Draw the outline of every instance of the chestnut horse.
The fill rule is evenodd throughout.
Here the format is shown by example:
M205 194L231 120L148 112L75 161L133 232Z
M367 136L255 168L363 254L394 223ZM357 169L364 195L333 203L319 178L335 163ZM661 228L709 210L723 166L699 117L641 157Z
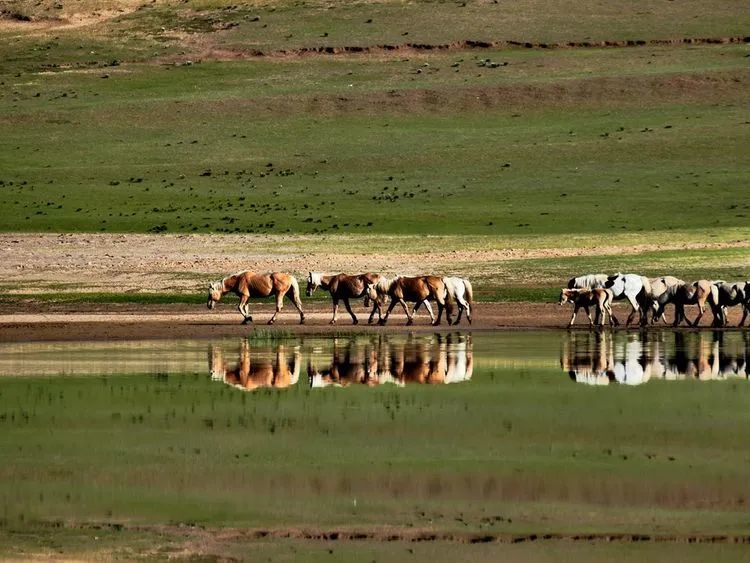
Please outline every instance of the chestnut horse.
M276 273L256 274L248 271L244 271L227 277L220 281L209 284L207 308L212 309L224 294L231 292L241 297L238 309L244 318L242 325L253 321L250 314L248 300L252 297L267 297L272 295L276 296L276 311L268 323L269 325L274 323L277 316L283 307L283 297L291 290L290 299L300 313L300 324L304 324L305 317L302 308L298 283L294 276L286 273Z
M349 300L365 297L365 307L369 306L366 289L368 283L377 283L381 278L380 274L366 273L355 275L347 275L342 273L337 275L325 275L309 271L306 292L307 297L312 296L315 290L320 287L329 292L333 301L333 317L329 324L336 324L339 300L342 300L355 326L359 322L350 305ZM373 322L374 315L377 309L379 319L382 318L380 301L373 299L373 306L368 321L368 325Z
M387 296L391 298L391 303L384 317L380 319L379 324L385 325L392 311L396 304L401 304L407 317L407 325L413 324L413 314L409 312L406 301L416 303L415 309L424 302L433 300L437 302L438 308L438 315L435 319L430 308L429 311L433 325L439 325L445 306L446 288L442 278L438 276L419 276L417 277L398 277L392 280L383 277L378 283L368 283L367 290L369 298L375 300Z

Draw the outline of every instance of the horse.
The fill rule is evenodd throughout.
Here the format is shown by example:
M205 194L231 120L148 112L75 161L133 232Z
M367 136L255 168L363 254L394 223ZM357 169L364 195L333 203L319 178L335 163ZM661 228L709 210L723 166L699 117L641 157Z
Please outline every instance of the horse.
M739 285L743 287L743 291L745 298L743 302L743 315L741 320L738 325L740 327L744 326L745 321L747 317L750 313L750 281L745 282L739 282L738 286Z
M746 303L747 299L746 292L746 282L727 283L727 282L716 281L712 284L717 288L718 294L716 308L712 310L714 317L714 326L726 326L728 322L727 313L728 306L743 305L743 316L742 321L739 326L742 326L747 315L747 310Z
M639 314L639 321L641 325L645 325L647 321L646 312L646 302L651 292L649 279L636 274L624 274L618 273L608 277L604 287L613 290L614 300L627 299L631 305L632 309L625 323L627 327L632 320L637 311Z
M606 274L588 274L572 278L568 281L567 288L570 289L581 289L588 288L593 289L605 286L609 276Z
M267 297L272 295L276 296L276 311L268 322L269 325L273 324L278 314L283 307L283 299L286 294L300 313L300 324L304 324L305 318L300 299L300 293L298 283L295 277L287 273L276 273L256 274L246 270L226 277L220 281L209 284L207 308L213 309L222 296L231 292L241 297L238 309L243 318L242 325L253 321L250 314L248 300L252 297ZM291 289L291 298L288 294Z
M670 286L657 299L659 306L656 313L656 317L660 318L663 314L665 306L670 303L675 304L675 318L673 324L676 328L684 319L689 326L697 326L701 319L705 311L706 303L709 302L716 317L718 305L718 287L708 280L699 280L691 284L687 283ZM689 304L698 304L699 313L694 322L692 322L686 317L684 307Z
M431 300L436 301L438 306L438 315L435 319L430 308L431 321L434 326L439 325L445 305L446 288L441 276L419 276L417 277L397 277L392 280L385 278L376 283L369 283L366 288L370 299L375 300L387 296L391 298L391 303L386 313L379 321L379 325L385 325L392 311L396 304L401 304L407 317L407 325L413 324L413 314L409 312L406 301L415 302L415 311L421 303Z
M683 284L686 283L682 280L673 276L665 276L658 278L650 278L649 280L651 287L650 297L651 301L650 307L652 311L652 324L656 323L657 319L656 312L658 309L658 304L657 299L670 286ZM661 319L666 323L666 319L662 311Z
M382 275L371 273L365 273L351 276L343 273L329 276L309 271L306 292L307 297L312 296L315 290L319 287L330 292L333 302L333 317L329 324L336 324L339 301L343 300L345 306L352 319L354 325L358 324L358 319L350 307L349 299L357 299L365 296L365 306L369 306L366 288L368 283L377 283ZM380 300L374 300L371 312L367 323L372 324L374 316L377 309L379 320L382 316Z
M592 306L597 306L597 318L600 326L603 326L604 321L609 314L609 322L610 326L615 326L620 323L612 313L611 304L614 298L612 290L605 288L565 289L564 287L561 291L559 305L570 303L574 305L574 311L568 326L573 325L579 309L583 308L587 314L591 327L595 325L588 308Z
M449 324L458 325L465 309L468 323L472 324L471 305L473 301L473 291L472 286L468 279L456 277L443 277L442 279L446 289L447 297L446 317ZM458 315L454 322L450 323L450 315L454 300L458 305Z

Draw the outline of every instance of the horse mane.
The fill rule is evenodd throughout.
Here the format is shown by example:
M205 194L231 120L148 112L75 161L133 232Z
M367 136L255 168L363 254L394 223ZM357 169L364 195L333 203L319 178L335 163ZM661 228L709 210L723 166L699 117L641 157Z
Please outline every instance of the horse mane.
M385 276L381 275L380 279L376 282L375 286L377 291L382 294L387 294L390 290L393 285L397 280L401 276L397 276L391 280Z

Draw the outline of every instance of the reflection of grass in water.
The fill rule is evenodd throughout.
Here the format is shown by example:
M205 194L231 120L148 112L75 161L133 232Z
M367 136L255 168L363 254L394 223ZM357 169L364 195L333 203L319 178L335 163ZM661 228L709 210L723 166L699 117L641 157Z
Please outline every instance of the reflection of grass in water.
M480 530L481 519L489 514L504 515L498 530L649 531L655 518L668 530L734 531L744 529L742 502L750 493L744 473L744 451L737 449L748 423L746 385L651 382L639 388L590 388L572 384L558 369L492 369L476 370L472 382L465 385L331 389L313 393L302 383L288 389L240 393L201 374L174 377L4 378L0 398L1 455L4 460L0 485L7 520L17 526L33 520L160 522L186 522L239 526L356 525L433 526L439 529Z
M283 341L298 338L295 334L287 329L255 328L247 335L247 340L251 343L259 343Z

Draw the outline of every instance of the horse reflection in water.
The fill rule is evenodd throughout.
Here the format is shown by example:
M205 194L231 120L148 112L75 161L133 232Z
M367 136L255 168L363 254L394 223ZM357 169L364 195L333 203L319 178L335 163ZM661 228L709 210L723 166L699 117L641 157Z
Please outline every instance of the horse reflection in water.
M606 385L610 383L637 385L653 379L672 380L694 379L703 380L718 380L737 377L748 378L748 361L750 357L750 335L743 333L730 341L726 333L721 331L703 331L695 333L662 331L639 334L603 332L599 333L569 333L563 343L561 354L561 366L574 381L591 385Z
M317 358L311 357L308 363L308 378L311 387L346 386L357 384L372 386L389 383L401 386L414 383L430 384L454 383L469 380L473 373L473 361L471 335L437 334L426 338L410 336L405 340L392 340L386 335L378 335L365 341L354 339L334 339L332 360L321 365Z
M267 346L251 348L246 338L241 345L239 357L237 364L231 367L229 363L225 361L222 349L217 346L211 346L209 353L209 366L212 379L222 381L226 384L242 390L249 391L264 387L283 388L296 384L298 380L301 361L299 349L295 348L289 352L288 348L282 345L274 347Z

